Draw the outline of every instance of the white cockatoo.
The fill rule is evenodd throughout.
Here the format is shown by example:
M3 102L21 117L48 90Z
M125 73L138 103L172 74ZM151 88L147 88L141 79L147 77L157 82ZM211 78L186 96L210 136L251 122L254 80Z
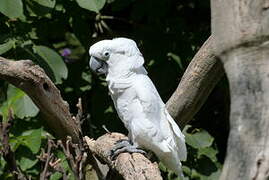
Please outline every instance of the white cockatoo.
M116 38L111 40L102 40L92 45L89 50L89 53L91 57L89 64L91 69L98 74L105 74L110 94L114 103L115 108L120 118L129 132L128 137L131 143L127 147L119 146L126 152L141 152L139 148L151 150L159 159L169 169L182 176L181 161L186 160L187 154L185 142L185 138L181 131L173 119L169 114L153 83L147 75L147 72L143 66L144 62L144 59L137 46L133 40L125 38Z

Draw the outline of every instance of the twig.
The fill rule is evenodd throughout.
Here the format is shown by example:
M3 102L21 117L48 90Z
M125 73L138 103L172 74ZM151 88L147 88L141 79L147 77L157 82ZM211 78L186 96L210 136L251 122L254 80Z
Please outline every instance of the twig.
M15 158L15 155L11 148L9 144L9 130L14 119L13 114L11 109L9 109L8 112L8 121L6 122L1 122L0 125L0 136L2 145L2 149L0 149L0 153L3 157L7 164L10 168L10 170L13 175L15 179L23 180L27 180L26 176L25 176L17 165Z
M108 130L105 125L102 125L102 127L107 133L111 133L112 132Z
M58 140L57 145L61 147L67 159L67 161L74 174L76 180L83 180L85 179L85 175L84 171L85 167L85 163L87 159L87 154L84 149L85 148L79 148L81 147L77 144L73 144L72 141L71 137L68 137L66 143L65 141L65 145L61 140Z
M48 145L46 154L43 149L39 159L45 163L43 171L40 176L40 180L46 180L51 176L53 172L60 172L62 175L63 180L67 180L67 176L66 172L63 168L60 163L62 160L57 158L53 153L53 149L54 150L61 148L64 152L67 161L77 180L83 180L84 178L84 171L83 167L84 167L87 156L87 154L86 154L81 158L78 156L74 157L71 152L72 151L77 152L78 154L84 151L79 149L77 144L72 144L71 139L69 136L67 140L64 145L63 142L59 140L58 140L56 145L53 140L49 139L48 140ZM77 164L81 164L81 168L77 168Z
M82 123L83 119L83 112L82 101L80 97L76 106L78 109L77 115L76 116L76 120L77 124L80 128L81 130L81 125L83 122Z
M81 150L83 149L82 155L79 156L82 156L82 161L80 161L78 165L79 171L78 169L79 175L79 177L82 178L84 170L82 165L87 161L91 164L97 175L99 179L103 179L104 178L104 174L102 173L101 168L98 164L96 159L93 156L90 151L87 151L87 145L85 149L86 142L85 144L84 138L83 140L83 145L81 144L78 145L80 146L79 149ZM77 106L78 110L76 117L76 121L80 128L81 130L81 125L83 122L85 120L89 118L89 114L88 113L87 117L83 118L84 114L84 109L82 104L82 100L83 99L79 98L78 102L76 106Z
M49 170L48 168L50 167L48 167L54 155L53 155L51 151L53 144L52 145L53 141L49 139L48 140L48 146L47 151L46 153L42 152L42 156L41 154L40 158L44 159L45 163L45 164L44 168L40 176L40 180L46 180L47 178L50 174L48 171Z

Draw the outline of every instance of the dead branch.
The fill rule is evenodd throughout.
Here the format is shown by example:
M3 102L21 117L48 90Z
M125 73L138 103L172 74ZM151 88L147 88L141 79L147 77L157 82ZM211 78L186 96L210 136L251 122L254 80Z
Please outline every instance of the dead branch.
M80 97L76 106L78 110L77 114L75 118L75 121L81 130L81 125L83 122L84 121L83 116L84 110L83 112L82 101Z
M137 153L130 154L128 153L122 153L117 157L115 161L110 160L110 151L113 147L116 142L121 139L127 139L127 137L119 133L108 133L96 139L96 141L91 139L86 136L85 139L90 150L93 153L103 162L109 165L112 169L116 171L126 180L161 180L162 178L159 171L157 162L151 163L144 155Z
M69 136L65 142L64 144L61 140L58 140L57 145L60 146L64 153L67 159L68 163L74 174L76 180L83 180L85 179L84 174L84 170L87 157L87 154L83 147L81 147L77 144L72 143L72 140L70 136ZM75 152L72 152L73 151Z
M84 170L86 166L85 165L87 158L87 154L84 148L79 146L79 144L76 144L72 143L72 140L70 136L68 136L66 141L64 141L58 140L56 144L52 139L48 139L47 151L42 150L42 152L40 156L39 157L40 160L44 162L43 172L42 172L40 176L40 180L47 180L51 176L53 172L59 172L63 175L63 179L67 179L67 176L65 171L61 165L60 162L63 160L56 157L53 152L57 149L61 149L64 153L67 161L73 173L76 180L84 180L85 178L85 172Z
M49 139L48 140L47 147L47 151L45 152L43 148L40 156L37 157L41 160L40 161L44 162L44 165L42 173L40 175L40 180L48 180L53 173L54 172L58 172L62 174L62 176L63 180L68 180L66 172L60 163L62 159L58 159L53 153L53 149L57 149L58 147L54 142L53 140Z
M79 161L78 160L77 165L70 164L75 175L76 176L82 179L85 175L85 171L83 170L87 167L82 165L85 164L86 158L88 158L87 160L90 162L95 172L92 171L90 170L93 174L96 173L99 179L103 179L106 173L103 172L103 167L99 166L99 165L96 160L93 156L89 151L86 152L87 149L83 148L85 147L85 143L83 140L83 144L78 144L78 146L74 146L74 145L71 140L71 146L77 150L75 152L77 156L81 156L81 158L83 153L83 155L84 161ZM80 97L76 106L77 106L78 111L76 117L73 117L78 127L81 129L81 125L87 118L84 117L85 112L82 104L82 100ZM64 152L67 157L69 156L69 154L63 145L61 145ZM58 144L62 144L61 140L60 142L59 140ZM69 137L68 140L70 139L72 137ZM79 149L76 148L79 146ZM90 114L86 115L89 116L89 115ZM68 142L67 140L66 144Z
M224 74L224 70L222 66L221 62L213 53L213 45L214 37L210 36L193 58L191 62L185 72L177 88L166 104L167 107L170 114L177 122L180 126L182 128L189 122L200 109L213 89Z
M50 163L52 159L54 155L53 156L51 149L52 151L52 146L53 146L50 139L49 141L48 139L48 146L46 154L42 148L42 152L40 156L39 157L40 160L45 162L42 173L40 175L40 180L45 180L52 174L49 171L49 161Z
M27 180L26 176L22 173L20 169L17 165L15 158L15 155L11 148L9 144L9 130L11 126L13 119L14 118L11 110L9 108L8 121L6 122L1 122L0 125L0 136L2 145L2 149L0 149L0 153L3 157L9 167L11 172L13 175L15 179L22 180Z

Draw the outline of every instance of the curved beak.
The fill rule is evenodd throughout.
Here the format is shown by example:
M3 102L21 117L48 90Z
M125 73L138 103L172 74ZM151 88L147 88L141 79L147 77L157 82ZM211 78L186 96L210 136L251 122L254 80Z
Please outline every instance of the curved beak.
M92 71L99 75L102 74L107 74L108 68L108 66L106 62L97 58L93 56L91 56L89 63L89 65Z

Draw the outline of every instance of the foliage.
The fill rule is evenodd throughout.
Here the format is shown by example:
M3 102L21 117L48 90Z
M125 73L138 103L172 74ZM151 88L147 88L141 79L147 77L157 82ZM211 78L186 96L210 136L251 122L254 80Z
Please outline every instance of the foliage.
M192 126L186 126L184 129L184 133L186 138L186 142L188 146L188 153L189 151L188 159L184 164L183 168L185 173L191 178L189 179L199 179L204 180L208 179L212 180L216 180L219 178L221 166L216 156L218 152L218 151L214 142L214 138L206 131L201 129L194 129L190 127Z
M4 102L0 108L0 113L2 116L4 121L6 121L8 114L8 110L11 106L13 110L15 115L19 118L32 117L36 116L39 111L39 110L28 96L21 90L11 85L9 85L7 91L7 101Z
M138 44L146 60L145 66L165 102L176 88L180 77L183 73L192 57L210 33L210 18L209 1L195 0L184 1L180 0L161 0L157 1L151 0L71 0L0 0L0 55L11 59L30 59L42 67L59 88L64 99L68 101L71 107L71 111L75 114L77 101L80 96L91 117L83 125L83 133L92 137L98 137L106 132L101 128L103 124L111 131L118 131L126 133L125 129L116 114L111 101L107 94L107 89L103 77L99 78L92 74L88 68L88 49L91 44L101 39L122 36L134 39ZM12 148L16 153L16 158L21 169L27 174L36 179L41 170L41 166L36 157L40 152L41 147L45 147L48 132L51 133L38 114L39 110L24 92L0 80L0 113L4 121L7 116L8 108L12 108L16 116L16 120L12 128L11 137ZM202 129L197 130L195 126L206 128L203 123L195 123L192 127L186 127L185 132L189 153L188 161L184 165L184 172L189 179L215 179L219 173L220 165L219 159L223 160L224 148L220 149L222 156L217 158L217 146L212 136ZM224 114L223 108L210 104L215 101L214 95L213 100L209 101L209 110L204 110L196 117L201 122L206 122L211 119L218 123L223 119L213 113ZM7 169L5 161L0 158L0 179L10 179L11 177ZM214 131L214 123L207 128L217 137L218 144L225 144L222 139L223 136ZM173 174L164 171L168 179L175 179ZM60 179L59 174L54 174L51 179ZM64 166L68 170L67 162ZM219 123L217 127L222 127Z

